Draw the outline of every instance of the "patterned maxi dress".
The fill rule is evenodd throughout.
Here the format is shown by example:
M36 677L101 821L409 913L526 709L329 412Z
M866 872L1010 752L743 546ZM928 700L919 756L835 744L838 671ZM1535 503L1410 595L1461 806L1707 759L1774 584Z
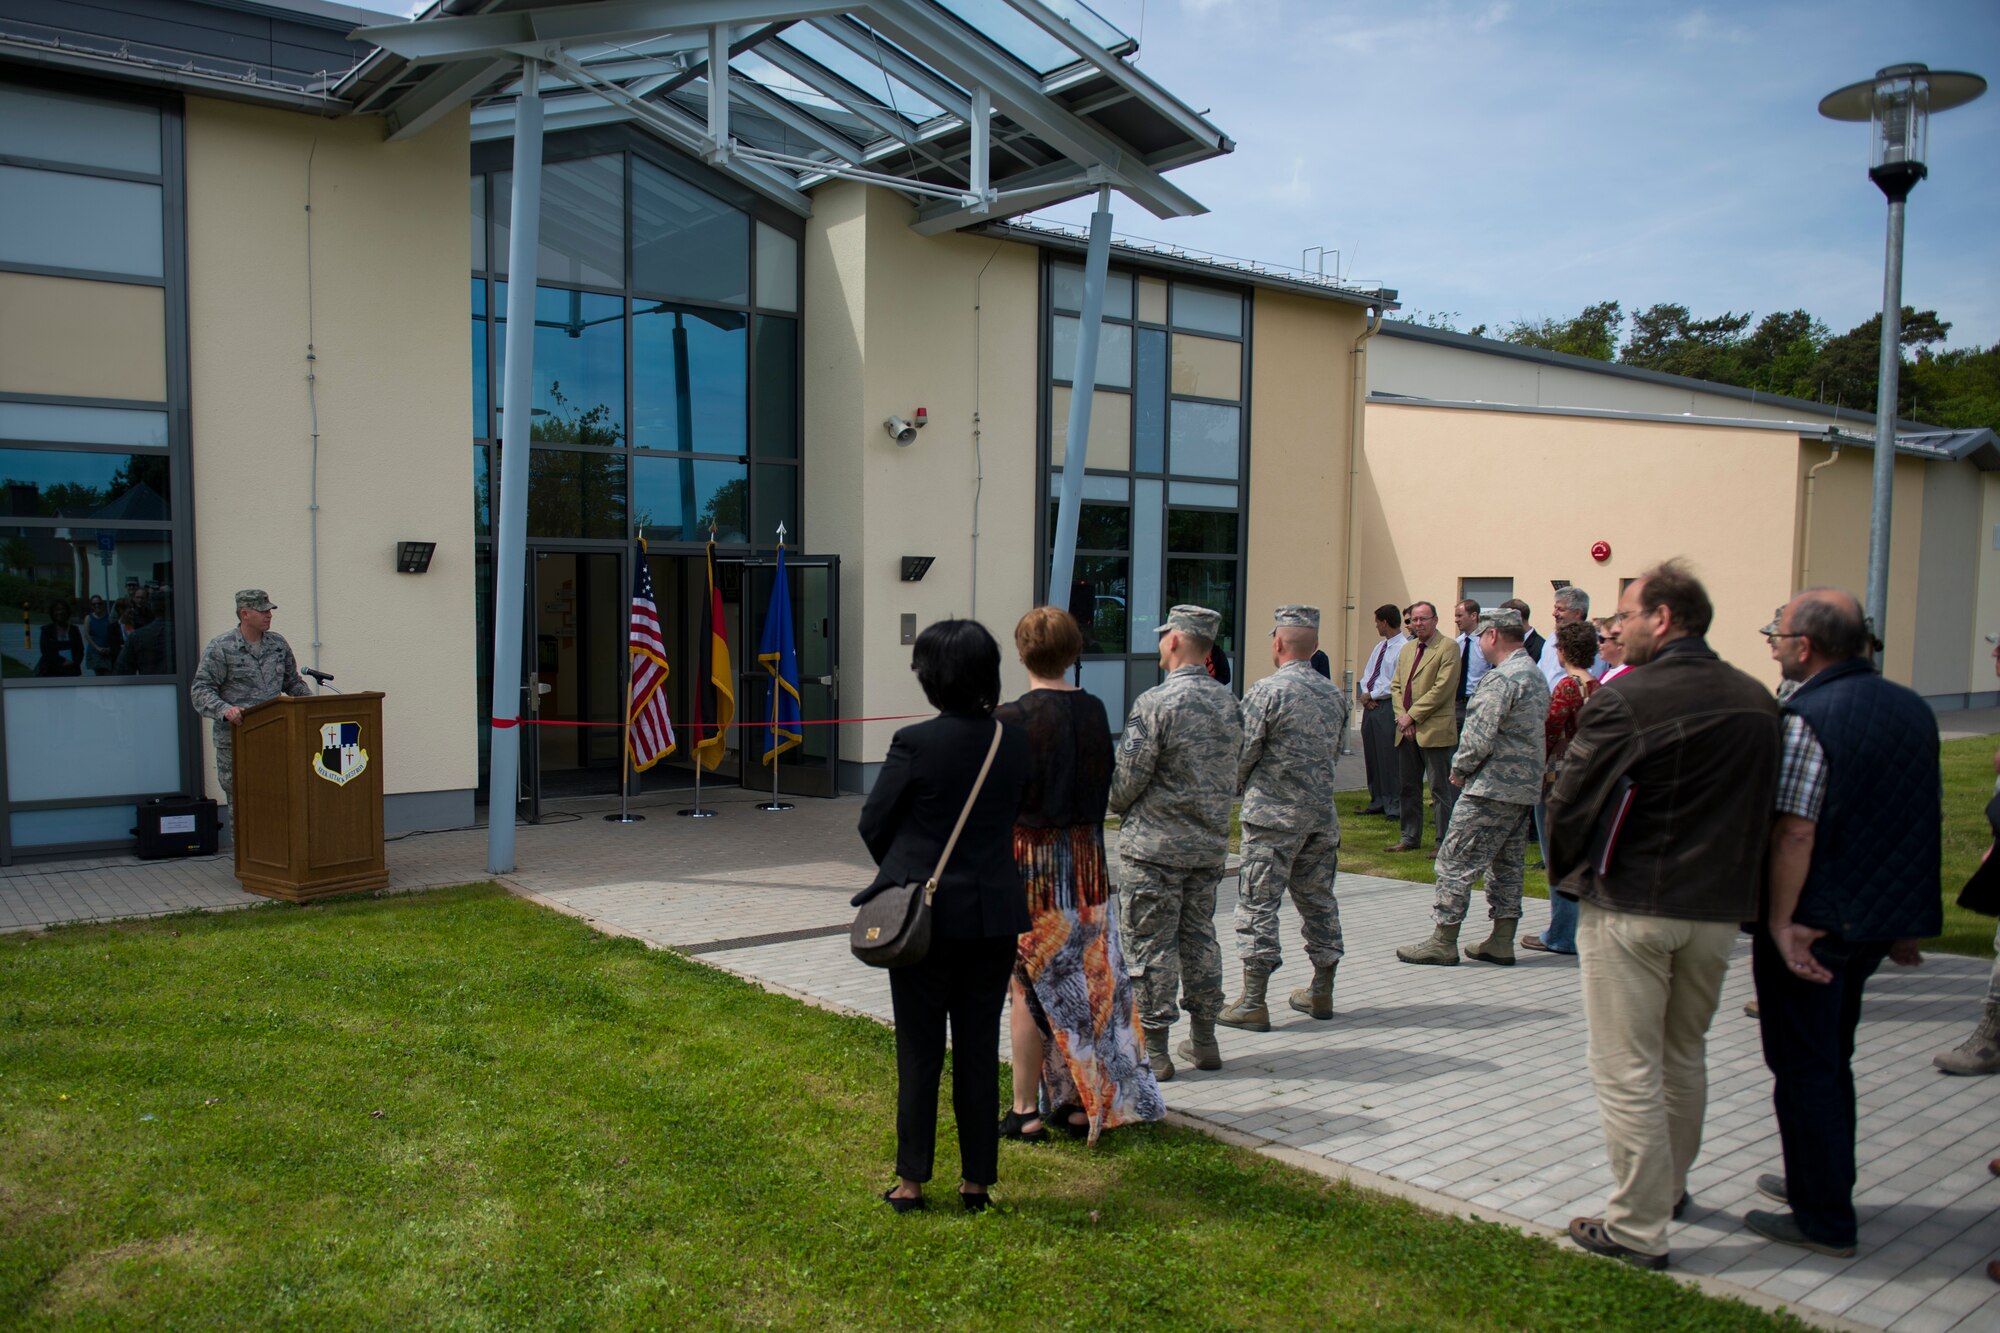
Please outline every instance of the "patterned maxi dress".
M1090 1142L1105 1128L1164 1118L1165 1104L1147 1063L1109 891L1102 835L1115 754L1103 705L1089 692L1038 689L999 709L998 716L1026 726L1034 762L1014 831L1015 857L1032 919L1031 929L1020 937L1016 970L1045 1043L1043 1080L1051 1109L1081 1107L1088 1117Z

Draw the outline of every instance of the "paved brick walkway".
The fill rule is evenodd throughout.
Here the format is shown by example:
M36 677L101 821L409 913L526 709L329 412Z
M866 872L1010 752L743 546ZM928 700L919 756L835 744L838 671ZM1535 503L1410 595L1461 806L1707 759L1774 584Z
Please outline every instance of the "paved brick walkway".
M1574 960L1534 957L1513 968L1414 969L1395 962L1392 948L1428 929L1429 887L1343 874L1339 886L1350 954L1341 971L1332 1024L1287 1014L1268 1035L1224 1031L1224 1070L1184 1074L1166 1088L1171 1106L1291 1157L1377 1176L1442 1207L1473 1207L1540 1231L1599 1208L1609 1182L1588 1074ZM1956 1042L1976 1016L1987 964L1936 956L1915 972L1887 968L1872 985L1855 1064L1862 1111L1862 1254L1843 1262L1760 1242L1740 1227L1756 1173L1780 1168L1756 1026L1740 1014L1750 991L1746 945L1730 975L1710 1042L1711 1097L1706 1147L1691 1184L1697 1207L1670 1235L1676 1269L1790 1303L1822 1325L1917 1331L2000 1329L2000 1288L1983 1276L1986 1259L2000 1255L2000 1184L1984 1167L2000 1149L2000 1079L1948 1079L1929 1068L1929 1055ZM520 830L515 888L612 931L639 937L824 1002L886 1017L889 1006L884 975L853 963L842 939L849 895L869 878L866 857L852 831L857 802L804 800L789 814L755 812L756 793L713 792L716 820L676 819L672 797L635 826L606 825L595 808L574 807L575 818ZM251 904L220 859L189 862L94 861L0 871L0 929ZM394 889L484 879L483 830L410 837L389 846ZM1287 961L1272 984L1280 996L1306 974L1295 916L1285 913ZM1224 883L1219 923L1227 946L1233 882ZM1530 929L1545 909L1530 903Z

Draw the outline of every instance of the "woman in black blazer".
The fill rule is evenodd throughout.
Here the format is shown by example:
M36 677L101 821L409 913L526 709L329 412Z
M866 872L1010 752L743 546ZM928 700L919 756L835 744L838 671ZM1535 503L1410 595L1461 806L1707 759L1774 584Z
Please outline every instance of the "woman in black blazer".
M1029 773L1029 742L1019 726L1004 726L999 749L933 899L933 939L925 960L889 971L898 1052L897 1183L883 1196L899 1214L925 1207L921 1186L932 1177L938 1095L949 1019L954 1053L952 1096L960 1140L962 1204L968 1212L983 1209L997 1174L998 1127L992 1112L997 1090L999 1025L1019 935L1030 922L1012 850L1013 826ZM861 814L858 830L879 867L874 883L853 900L857 906L884 887L925 880L932 874L992 743L1000 686L998 645L975 620L950 620L931 625L915 640L912 667L939 717L900 729Z

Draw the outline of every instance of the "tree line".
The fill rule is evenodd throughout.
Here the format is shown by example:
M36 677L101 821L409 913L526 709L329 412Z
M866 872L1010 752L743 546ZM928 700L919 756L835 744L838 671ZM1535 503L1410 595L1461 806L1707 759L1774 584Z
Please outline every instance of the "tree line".
M1697 320L1686 305L1659 303L1627 315L1618 301L1603 301L1565 318L1516 320L1495 334L1484 323L1462 331L1517 344L1873 413L1876 406L1881 338L1880 314L1838 335L1804 309L1768 313L1753 324L1753 314L1732 312ZM1940 427L2000 427L2000 346L1943 349L1951 325L1934 311L1902 309L1899 415ZM1413 323L1455 332L1456 312L1415 313Z

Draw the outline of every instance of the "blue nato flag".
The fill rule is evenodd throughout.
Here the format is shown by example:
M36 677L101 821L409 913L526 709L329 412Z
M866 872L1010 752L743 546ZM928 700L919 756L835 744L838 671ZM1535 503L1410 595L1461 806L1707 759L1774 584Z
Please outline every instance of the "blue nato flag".
M771 599L765 616L758 657L768 673L766 723L762 763L774 763L776 756L802 743L802 729L797 664L784 544L780 540Z

